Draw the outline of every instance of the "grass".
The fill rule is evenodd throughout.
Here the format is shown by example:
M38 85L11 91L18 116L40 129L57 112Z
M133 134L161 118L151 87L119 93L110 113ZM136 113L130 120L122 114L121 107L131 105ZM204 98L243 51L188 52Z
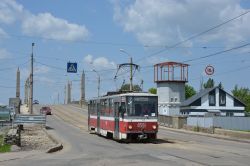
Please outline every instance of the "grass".
M0 135L0 153L10 152L11 149L11 145L7 144L4 144L4 139L3 135Z

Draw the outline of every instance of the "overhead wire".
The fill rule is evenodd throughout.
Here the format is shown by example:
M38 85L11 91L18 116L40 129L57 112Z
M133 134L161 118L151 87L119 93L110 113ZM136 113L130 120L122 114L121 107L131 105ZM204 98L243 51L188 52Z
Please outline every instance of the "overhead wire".
M213 26L210 28L206 30L199 33L193 35L172 45L171 46L167 46L163 49L160 50L156 52L146 56L147 57L151 57L159 54L171 48L174 48L188 41L203 35L207 33L224 25L245 15L249 13L250 11L250 10L247 10L247 11L237 16L227 20L217 25ZM146 58L144 57L142 58L141 58L135 61L137 62L142 60Z

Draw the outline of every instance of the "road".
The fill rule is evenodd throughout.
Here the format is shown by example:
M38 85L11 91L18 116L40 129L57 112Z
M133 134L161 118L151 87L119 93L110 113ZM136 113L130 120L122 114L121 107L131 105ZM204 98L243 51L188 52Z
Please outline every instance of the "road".
M145 165L169 165L173 166L186 165L249 165L250 159L250 144L241 142L231 141L209 137L188 133L183 133L170 130L162 127L159 131L159 136L160 141L157 143L131 143L127 144L118 142L98 136L94 134L89 134L87 130L87 111L88 110L69 105L52 106L53 115L47 117L47 124L50 128L63 143L65 148L62 151L51 154L39 153L36 155L31 155L24 158L19 158L12 160L1 162L0 165L12 166L16 165L21 166L30 166L34 165L39 166L57 165L64 166L73 165L71 166L90 165L132 165L136 166Z

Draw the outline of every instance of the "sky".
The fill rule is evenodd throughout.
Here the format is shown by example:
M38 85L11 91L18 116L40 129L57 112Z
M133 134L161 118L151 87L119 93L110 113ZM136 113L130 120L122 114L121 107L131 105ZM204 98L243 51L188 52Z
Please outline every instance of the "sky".
M199 91L201 80L206 81L210 78L214 79L216 85L222 83L226 91L231 92L235 85L242 87L250 87L250 12L250 1L246 0L162 0L46 0L39 1L28 0L0 0L0 104L8 104L9 97L15 97L16 91L16 72L19 67L21 74L21 98L24 99L24 84L30 73L30 57L32 50L32 43L36 43L33 49L34 61L34 98L45 104L58 103L58 93L60 103L64 103L64 88L68 81L72 81L72 100L80 100L80 78L83 70L85 71L86 81L86 100L97 96L97 85L98 75L100 75L100 94L104 95L108 91L116 91L124 82L129 84L129 70L125 68L117 72L117 67L120 64L129 62L131 56L134 63L140 65L140 70L134 73L133 83L140 85L143 79L143 90L147 92L150 87L156 87L154 80L154 64L170 61L189 63L189 84ZM67 62L78 62L78 73L66 73ZM215 72L210 76L206 75L204 71L207 65L213 65ZM117 73L117 79L114 78Z

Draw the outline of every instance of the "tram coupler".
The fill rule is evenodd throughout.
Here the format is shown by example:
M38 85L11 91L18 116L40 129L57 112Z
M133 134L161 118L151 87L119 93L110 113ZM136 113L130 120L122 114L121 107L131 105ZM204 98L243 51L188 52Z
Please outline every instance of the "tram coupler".
M138 139L140 140L147 139L147 134L143 134L145 133L138 135Z

